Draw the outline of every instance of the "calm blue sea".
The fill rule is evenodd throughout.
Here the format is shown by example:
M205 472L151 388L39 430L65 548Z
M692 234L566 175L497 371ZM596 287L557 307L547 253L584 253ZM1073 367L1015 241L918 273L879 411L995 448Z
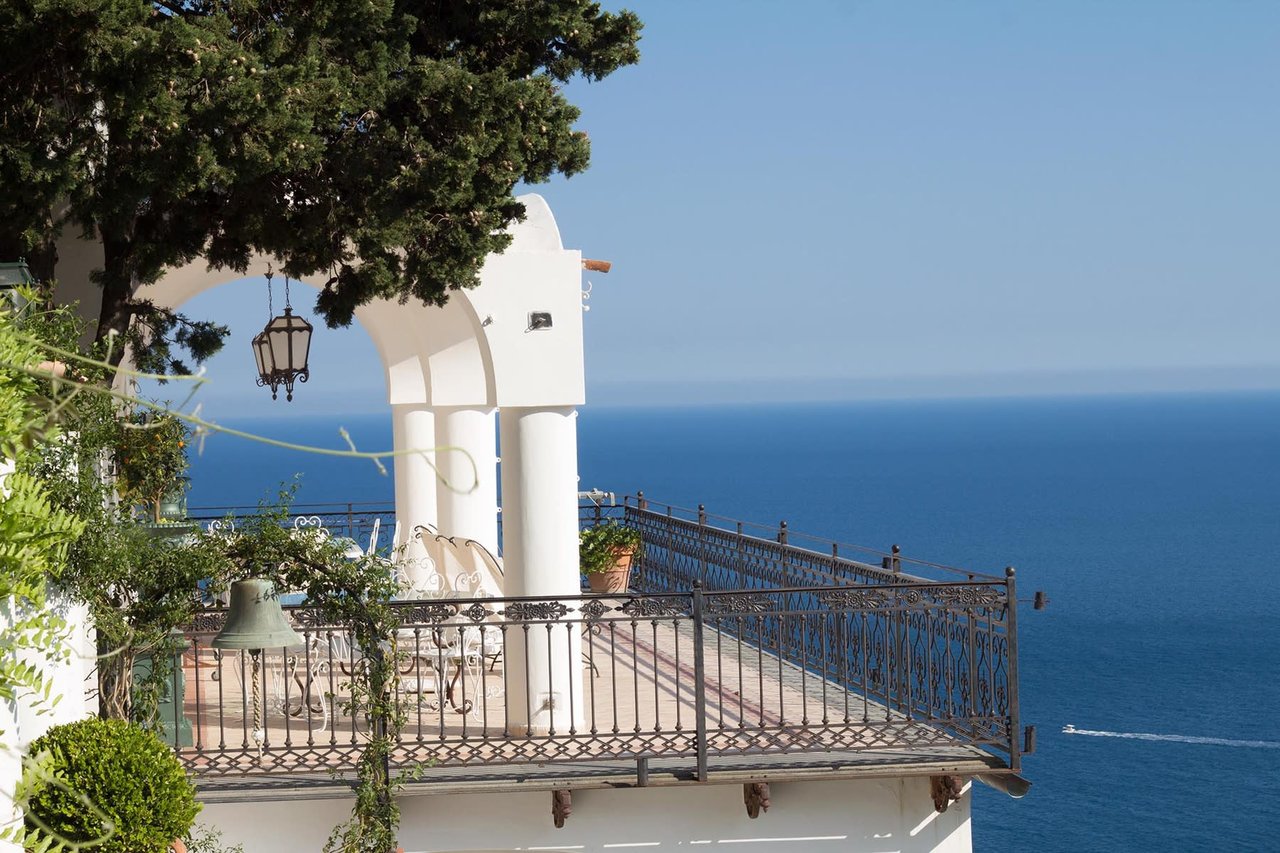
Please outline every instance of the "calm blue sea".
M818 405L785 407L583 410L580 421L581 486L626 492L642 489L653 499L765 523L786 519L792 529L882 548L897 542L908 555L995 573L1014 564L1023 594L1044 588L1052 600L1046 612L1020 611L1023 719L1039 728L1039 750L1024 766L1035 787L1019 802L979 786L974 810L977 849L1017 851L1277 850L1280 792L1280 394ZM297 470L304 471L300 501L391 500L393 483L366 463L285 454L219 436L194 463L192 504L254 503ZM296 420L239 424L264 433L338 447L337 425L345 425L361 447L385 449L390 443L389 418L334 418L329 422ZM1065 735L1065 724L1097 732L1182 736L1193 740Z

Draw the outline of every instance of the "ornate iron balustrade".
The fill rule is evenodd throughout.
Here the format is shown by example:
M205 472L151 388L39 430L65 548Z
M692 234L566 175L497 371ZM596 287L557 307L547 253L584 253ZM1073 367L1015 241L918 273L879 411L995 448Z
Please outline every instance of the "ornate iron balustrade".
M389 641L400 661L397 695L407 719L391 761L397 768L429 763L434 768L523 768L530 762L564 766L570 775L590 762L684 759L699 779L728 757L786 756L955 747L959 744L1002 750L1016 770L1016 690L1007 632L1012 582L959 581L626 595L417 601L398 604L402 626ZM194 743L177 752L195 775L209 777L353 769L371 723L350 713L351 686L364 657L345 626L325 624L309 607L288 608L307 643L300 651L264 651L257 673L244 653L218 653L208 645L226 613L204 611L188 633L183 712L191 723ZM558 695L560 713L541 731L522 725L536 710L528 696ZM546 671L547 683L521 687L525 673ZM555 673L576 673L567 681L552 682Z
M436 767L517 773L529 761L576 771L595 762L686 759L699 778L730 758L864 754L878 750L927 750L968 746L993 751L1015 772L1020 768L1015 581L908 559L893 549L873 564L848 558L849 546L827 546L827 553L800 547L786 527L757 528L694 511L656 505L637 496L618 506L584 505L583 526L612 518L641 530L646 545L628 594L537 599L506 598L431 600L398 604L403 624L393 640L401 661L398 695L408 719L391 761L402 768L429 761ZM370 726L350 713L350 686L363 659L345 626L321 624L308 607L288 608L307 641L301 652L265 654L256 679L246 655L217 653L208 646L224 615L205 611L189 631L184 712L193 725L194 744L178 751L193 772L207 778L352 769ZM550 646L550 672L581 671L564 700L579 711L545 731L527 731L518 722L531 716L520 674L530 670L531 637ZM377 516L386 527L395 516L385 507L353 505L299 506L294 518L317 515L337 534L361 540ZM255 682L259 701L258 724L252 712Z
M634 573L632 589L648 594L694 589L735 594L790 592L791 600L807 603L809 595L836 609L846 606L856 613L876 612L878 618L841 627L834 639L849 655L835 670L823 666L820 674L849 690L948 731L959 740L1004 752L1013 770L1020 767L1015 578L1011 568L1003 578L903 556L896 546L887 551L823 542L825 553L798 545L822 541L789 531L785 521L774 529L668 505L650 503L642 494L625 497L619 506L584 505L579 519L584 527L611 519L639 530L645 544ZM785 662L811 671L815 661L829 660L823 644L833 639L803 622L764 615L756 620L717 626L717 630L740 641L774 649ZM878 557L878 565L841 556L842 549ZM998 709L984 721L957 722L958 717Z
M353 540L363 548L367 548L377 521L378 533L377 552L385 556L390 556L396 517L394 505L382 502L349 503L299 503L292 506L286 524L307 523L324 527L335 537L343 537ZM249 518L260 514L260 508L255 506L211 506L190 508L188 519L207 528L212 524L240 526Z

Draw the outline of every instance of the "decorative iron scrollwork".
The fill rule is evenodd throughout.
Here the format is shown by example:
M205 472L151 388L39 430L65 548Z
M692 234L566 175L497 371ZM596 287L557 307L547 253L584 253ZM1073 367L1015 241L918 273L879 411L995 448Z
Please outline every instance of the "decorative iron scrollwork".
M994 588L988 587L971 587L943 586L930 589L931 596L939 603L947 606L970 607L983 607L1003 604L1004 596Z
M723 614L742 614L771 612L777 608L777 603L773 598L763 595L739 594L717 595L708 597L706 610L710 613Z
M418 603L400 610L403 624L432 624L437 625L454 617L458 612L458 606L437 602L429 603Z
M850 589L830 590L819 592L818 597L822 604L834 610L856 610L883 609L896 603L896 598L890 591L881 589L866 589L848 588Z
M291 611L294 622L301 627L311 629L329 627L341 627L329 619L325 618L322 609L315 607L298 607Z
M541 621L556 621L561 619L569 612L569 608L561 601L539 601L537 602L513 602L507 605L503 613L509 620L516 622Z
M673 598L659 598L640 597L629 599L617 608L633 618L648 618L679 615L685 612L682 600Z
M461 613L475 623L479 623L485 620L491 615L491 611L481 603L477 602L464 609Z
M587 622L595 622L604 616L611 608L598 599L592 599L585 603L580 609L580 611Z
M194 615L190 629L192 633L218 633L224 625L228 614L224 609L215 611L199 611Z

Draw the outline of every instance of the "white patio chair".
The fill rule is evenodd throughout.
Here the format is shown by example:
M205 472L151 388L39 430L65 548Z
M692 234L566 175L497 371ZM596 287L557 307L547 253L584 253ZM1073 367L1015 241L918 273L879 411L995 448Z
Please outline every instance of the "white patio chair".
M503 696L502 685L490 686L486 677L487 658L501 654L500 634L496 627L483 628L467 619L446 624L428 633L433 635L435 642L426 648L419 642L418 659L426 663L434 672L438 707L446 703L459 713L469 714L475 719L481 719L482 702L477 701L481 687L487 699Z

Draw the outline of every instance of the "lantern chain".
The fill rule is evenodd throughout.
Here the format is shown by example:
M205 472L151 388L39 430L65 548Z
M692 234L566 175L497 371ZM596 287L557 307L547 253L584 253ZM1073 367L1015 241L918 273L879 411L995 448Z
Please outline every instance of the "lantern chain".
M272 292L273 268L269 265L265 276L266 278L268 290L268 321L274 318Z

